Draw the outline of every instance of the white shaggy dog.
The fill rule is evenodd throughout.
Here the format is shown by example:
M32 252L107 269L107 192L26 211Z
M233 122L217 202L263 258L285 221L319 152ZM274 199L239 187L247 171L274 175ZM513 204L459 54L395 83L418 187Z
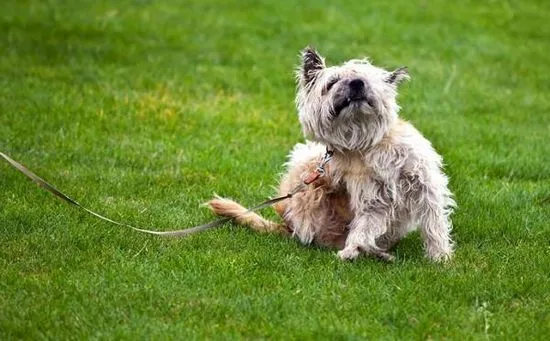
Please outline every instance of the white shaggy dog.
M355 259L362 253L388 260L394 259L388 252L395 243L419 225L427 256L436 262L451 258L453 247L450 235L452 225L450 219L455 203L448 188L448 179L442 171L442 159L427 140L410 124L398 118L399 107L396 102L398 83L409 78L405 67L389 72L373 65L367 60L351 60L340 66L327 67L322 57L314 49L306 48L302 54L302 64L298 71L298 88L296 100L300 122L308 142L296 145L290 155L287 172L282 178L279 191L281 195L288 193L318 166L327 150L333 151L333 158L326 166L325 175L286 201L278 203L275 208L286 223L280 224L268 221L254 213L248 213L244 207L228 199L216 198L209 202L211 209L218 215L233 217L239 223L260 231L275 231L291 234L305 244L311 243L339 248L338 256L344 260Z

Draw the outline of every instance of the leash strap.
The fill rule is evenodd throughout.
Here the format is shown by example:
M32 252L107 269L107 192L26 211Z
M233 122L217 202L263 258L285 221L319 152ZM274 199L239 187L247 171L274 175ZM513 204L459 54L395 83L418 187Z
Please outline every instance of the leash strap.
M149 234L168 237L183 237L195 233L210 229L221 225L233 219L229 217L221 218L208 223L185 229L166 231L158 231L140 228L124 223L119 222L104 216L89 209L79 203L40 177L18 162L14 160L4 153L0 152L0 156L6 160L9 164L22 173L38 185L56 196L66 202L104 221L120 226L128 227L136 231ZM280 201L288 199L303 189L304 184L298 184L291 192L286 195L267 200L247 210L243 215L271 206Z

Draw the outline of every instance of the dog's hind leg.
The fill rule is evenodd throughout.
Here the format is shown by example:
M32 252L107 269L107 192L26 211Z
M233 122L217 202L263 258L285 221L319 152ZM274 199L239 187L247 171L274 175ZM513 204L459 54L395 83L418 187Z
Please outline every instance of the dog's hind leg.
M233 218L237 224L251 227L253 230L261 232L276 232L288 234L288 230L284 224L279 224L268 220L255 213L249 211L241 205L229 199L217 197L214 199L210 200L207 204L210 209L216 214L222 216Z

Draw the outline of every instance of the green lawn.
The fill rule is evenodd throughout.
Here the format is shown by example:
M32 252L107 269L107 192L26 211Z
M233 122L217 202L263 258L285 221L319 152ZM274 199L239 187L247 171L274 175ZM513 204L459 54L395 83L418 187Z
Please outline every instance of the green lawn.
M129 0L119 1L3 0L0 4L0 148L83 203L111 217L141 226L163 229L182 228L209 221L213 217L201 204L215 192L251 205L271 195L289 149L302 138L294 106L294 71L299 50L309 43L318 48L332 64L363 55L390 69L407 64L413 79L401 91L402 116L416 125L444 156L459 207L454 217L457 254L451 264L435 265L424 259L420 236L413 234L397 246L394 265L364 258L354 263L341 263L331 250L303 247L295 241L274 235L260 235L232 224L185 239L160 239L99 221L72 208L37 187L0 161L0 340L15 339L367 339L544 340L550 335L550 34L549 1L384 1L207 1Z

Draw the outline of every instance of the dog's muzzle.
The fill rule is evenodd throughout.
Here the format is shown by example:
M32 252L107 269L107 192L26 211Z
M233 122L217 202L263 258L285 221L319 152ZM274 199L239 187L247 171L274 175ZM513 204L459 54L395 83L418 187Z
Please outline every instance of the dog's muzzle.
M360 104L365 101L370 107L374 107L374 102L371 97L373 96L368 96L368 92L370 90L363 80L359 79L352 79L348 84L346 91L346 95L335 101L334 107L331 113L333 117L338 117L342 111L349 106L355 104Z

